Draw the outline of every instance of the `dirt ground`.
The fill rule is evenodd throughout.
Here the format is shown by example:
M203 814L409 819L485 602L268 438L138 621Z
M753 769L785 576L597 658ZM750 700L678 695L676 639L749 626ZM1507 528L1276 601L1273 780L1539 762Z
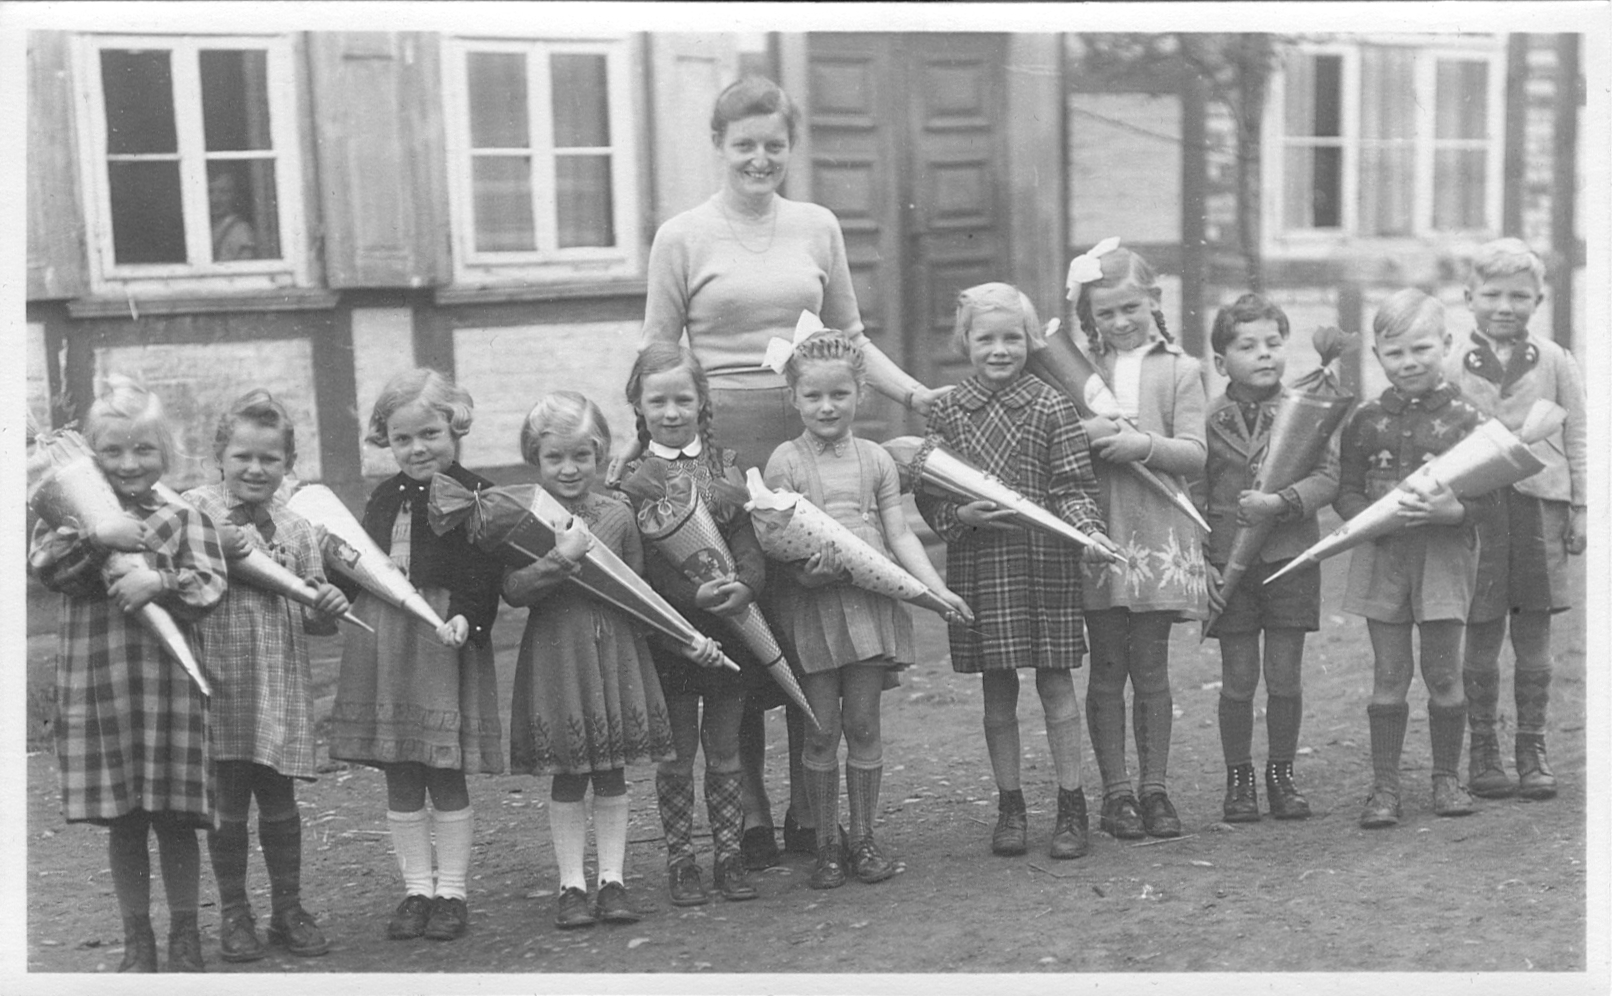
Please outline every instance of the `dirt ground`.
M562 932L551 926L555 874L546 818L547 780L513 776L471 778L477 816L470 934L454 943L387 941L383 925L402 894L385 827L384 781L379 771L338 766L299 791L305 822L304 900L334 942L327 957L303 960L277 952L255 965L231 966L216 958L217 911L204 855L202 920L209 971L239 973L408 972L627 973L1427 971L1582 972L1586 967L1585 667L1582 612L1559 620L1549 746L1563 791L1554 802L1484 801L1470 818L1432 817L1425 690L1415 687L1404 762L1405 821L1392 831L1361 831L1355 821L1371 779L1365 712L1371 669L1363 622L1337 613L1347 556L1326 564L1323 628L1308 644L1298 779L1317 813L1308 822L1229 825L1219 821L1224 774L1216 727L1218 646L1198 643L1196 625L1175 628L1171 667L1176 709L1170 786L1186 830L1178 841L1119 842L1095 831L1095 764L1085 752L1093 819L1093 852L1082 860L1053 863L1045 854L1054 812L1055 787L1038 706L1028 685L1021 705L1025 792L1031 808L1030 856L1004 860L988 853L996 802L982 737L980 681L950 672L938 618L915 611L923 659L884 700L886 774L877 833L905 870L887 883L819 892L807 888L810 860L800 856L757 876L760 900L679 910L667 902L652 769L633 769L628 884L645 917L641 924ZM104 830L62 822L52 755L42 742L28 756L27 967L32 972L110 972L122 956L121 930L106 860ZM769 715L769 783L776 803L786 796L781 712ZM328 715L340 644L316 640L319 713ZM524 618L507 608L495 632L501 667L512 661ZM47 675L54 637L37 634L29 643L30 675ZM249 874L264 923L268 884L256 855ZM1256 722L1255 763L1263 762L1263 721ZM163 936L160 886L154 885L159 939ZM1511 716L1509 681L1502 691L1502 711ZM708 834L697 841L708 869Z

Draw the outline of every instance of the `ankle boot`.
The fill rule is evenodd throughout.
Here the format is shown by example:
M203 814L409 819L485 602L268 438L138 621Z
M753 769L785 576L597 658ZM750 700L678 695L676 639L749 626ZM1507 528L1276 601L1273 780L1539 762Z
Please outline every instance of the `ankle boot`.
M1469 789L1472 794L1484 798L1506 798L1517 792L1517 784L1504 769L1497 737L1493 732L1483 733L1473 730L1470 735L1469 762Z
M1293 761L1268 762L1264 776L1267 790L1267 801L1272 816L1279 820L1305 819L1311 816L1311 809L1306 799L1297 789L1294 782Z
M1223 802L1223 820L1227 823L1247 823L1260 821L1260 814L1253 766L1251 762L1227 768L1225 796Z
M1515 747L1516 761L1519 778L1518 783L1518 793L1521 797L1533 800L1547 800L1556 796L1558 785L1557 780L1549 766L1543 734L1520 734L1516 735Z
M136 916L124 916L123 921L125 936L125 954L117 972L158 973L158 957L153 928L148 915Z
M198 926L198 914L193 911L186 913L171 913L167 972L205 972Z
M1072 790L1058 789L1058 810L1049 853L1053 859L1073 859L1085 856L1089 850L1088 817L1083 789L1077 788Z
M1022 790L999 791L999 818L992 836L992 853L1001 856L1017 856L1027 853L1027 814Z

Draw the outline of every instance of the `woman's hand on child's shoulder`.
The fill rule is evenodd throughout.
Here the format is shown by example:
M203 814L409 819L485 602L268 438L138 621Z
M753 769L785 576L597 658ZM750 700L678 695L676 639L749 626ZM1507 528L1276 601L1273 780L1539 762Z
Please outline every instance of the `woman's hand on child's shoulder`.
M156 570L149 568L137 568L120 576L109 585L108 594L112 601L124 612L135 612L163 593L165 587L162 577Z
M985 499L981 499L958 506L956 514L959 521L972 528L1008 531L1020 528L1006 521L1015 514L1011 509L999 508L996 503Z
M642 454L642 446L636 436L628 440L622 453L611 459L607 466L603 483L606 488L614 489L619 487L625 466Z
M735 616L754 601L754 592L744 583L732 578L719 578L703 583L696 592L695 602L701 609L722 616Z
M463 615L455 615L436 630L436 636L446 647L457 648L464 646L469 634L469 624Z
M926 417L931 414L936 403L946 394L955 389L955 385L947 385L932 389L925 386L919 386L912 391L911 398L911 408L918 414Z

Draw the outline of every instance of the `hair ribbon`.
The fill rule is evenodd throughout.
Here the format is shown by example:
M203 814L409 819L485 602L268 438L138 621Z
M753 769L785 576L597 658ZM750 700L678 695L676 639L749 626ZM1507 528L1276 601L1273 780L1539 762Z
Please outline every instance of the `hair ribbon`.
M798 346L815 333L827 329L818 316L808 310L803 310L795 327L792 339L788 340L781 337L773 337L767 345L762 361L762 365L781 375L789 360Z
M1086 252L1074 258L1069 265L1066 283L1066 299L1074 300L1083 284L1100 279L1102 275L1100 258L1120 247L1120 239L1116 236L1111 236L1099 242Z

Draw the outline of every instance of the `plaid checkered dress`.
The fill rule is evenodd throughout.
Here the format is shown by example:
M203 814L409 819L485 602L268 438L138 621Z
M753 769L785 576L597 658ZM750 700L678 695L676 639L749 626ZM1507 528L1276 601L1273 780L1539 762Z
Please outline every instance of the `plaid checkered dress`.
M211 756L214 761L252 761L272 768L283 775L311 779L316 775L310 695L311 671L302 605L247 584L232 584L218 607L199 626L201 658L216 683L211 703ZM299 577L324 582L323 564L314 527L275 497L265 507L274 521L272 542L265 542L256 525L239 526L251 543ZM224 522L237 502L220 482L188 491L184 497L218 522Z
M42 583L62 594L57 672L55 740L63 810L66 820L103 823L138 809L184 814L198 826L210 825L211 800L207 782L207 702L184 671L134 617L121 612L108 598L98 569L105 558L72 532L54 532L41 522L31 548L30 563ZM158 548L144 557L164 578L168 591L156 600L183 627L191 627L220 601L226 588L226 567L214 526L205 514L147 497L146 503L126 503L125 507L151 529Z
M972 630L953 623L949 630L953 670L966 673L1017 668L1069 669L1079 667L1086 647L1084 642L1079 550L1036 531L976 530L958 521L955 502L920 490L916 499L921 515L948 545L947 585L966 600L977 618ZM1072 402L1034 376L1026 375L996 393L971 377L941 399L929 416L928 430L965 459L1085 532L1104 531L1087 437Z

